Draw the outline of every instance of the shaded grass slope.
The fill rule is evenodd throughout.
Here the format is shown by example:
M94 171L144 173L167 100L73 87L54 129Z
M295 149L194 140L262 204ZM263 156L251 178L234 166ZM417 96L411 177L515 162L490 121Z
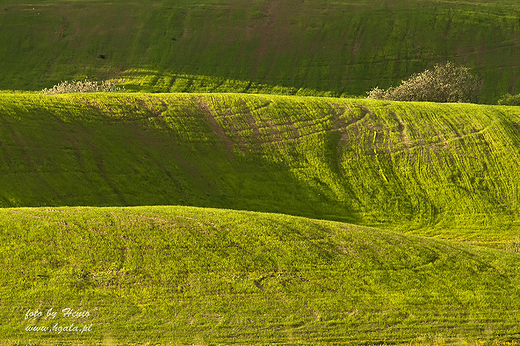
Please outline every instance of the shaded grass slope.
M232 94L74 94L56 96L0 94L0 203L1 207L30 206L82 206L183 205L275 212L418 232L425 235L479 241L500 241L519 233L519 146L520 110L514 107L455 104L414 103L303 97Z
M0 0L0 89L39 90L65 80L86 77L123 79L127 89L149 92L234 92L330 95L362 95L375 86L387 88L414 73L432 67L434 63L450 60L470 67L484 79L480 101L493 102L505 92L520 92L519 67L520 7L516 1L506 0L487 1L395 0L391 1L271 0L236 0L86 1L39 0L27 1Z
M322 221L284 215L190 207L163 207L37 208L0 209L0 262L5 269L0 281L2 296L0 303L0 344L66 345L121 344L238 344L368 344L434 341L462 343L474 340L504 342L519 339L520 288L518 254L452 242L424 238L329 221ZM68 326L72 323L77 327L91 326L86 332L28 332L26 327ZM63 316L61 310L67 307L85 314L76 318ZM42 317L26 316L29 310L44 312ZM59 314L54 318L45 316L51 308Z

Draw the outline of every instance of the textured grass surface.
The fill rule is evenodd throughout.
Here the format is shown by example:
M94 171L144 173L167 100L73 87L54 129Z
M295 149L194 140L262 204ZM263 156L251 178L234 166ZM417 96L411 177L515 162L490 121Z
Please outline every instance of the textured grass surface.
M520 297L519 148L520 112L517 107L408 103L308 97L362 95L376 85L383 88L446 59L469 67L483 78L480 102L493 102L505 92L518 93L520 9L517 1L360 1L191 0L131 1L113 0L31 1L0 0L0 89L40 90L63 80L90 78L119 80L130 91L165 92L211 92L215 94L112 94L43 96L0 92L0 262L5 270L0 277L0 345L259 344L299 344L514 345L519 339ZM84 332L34 332L28 327L68 327L72 324ZM87 317L63 317L61 309L89 312ZM52 308L57 318L27 316L36 310L46 314ZM299 97L233 94L223 92L287 94Z
M163 207L101 208L21 208L0 210L0 259L6 270L0 280L2 296L0 303L0 343L44 345L143 344L331 344L380 344L384 343L433 344L502 344L517 339L520 333L518 322L520 303L518 253L429 239L340 223L273 214L201 208L167 206ZM28 326L53 326L57 323L61 326L92 324L90 331L53 333L25 331ZM89 316L76 318L59 316L66 307L82 312L89 312ZM24 318L29 310L43 312L44 316ZM44 317L51 308L59 314L53 319Z
M505 92L519 93L520 86L517 82L519 74L519 4L515 1L445 1L435 0L359 1L242 0L152 1L50 1L36 0L29 3L6 0L0 0L0 89L39 90L65 80L84 77L125 79L126 90L170 92L236 92L329 95L363 95L376 85L383 88L397 84L402 79L446 60L468 66L483 78L482 102L493 102Z
M519 234L518 214L520 170L517 164L520 116L518 107L392 102L359 100L229 94L109 94L56 96L0 94L0 204L4 207L27 206L70 206L187 205L275 212L382 227L451 239L492 242L506 241Z
M520 285L518 264L520 249L518 205L519 176L518 151L519 107L395 102L371 100L236 94L90 94L45 95L1 93L0 102L0 262L5 269L0 286L0 345L176 344L302 344L513 345L519 338ZM57 333L27 331L27 327L70 327L72 323L85 333L64 331ZM28 312L41 311L44 315L52 308L57 318L25 317ZM60 316L65 307L90 315L76 318Z

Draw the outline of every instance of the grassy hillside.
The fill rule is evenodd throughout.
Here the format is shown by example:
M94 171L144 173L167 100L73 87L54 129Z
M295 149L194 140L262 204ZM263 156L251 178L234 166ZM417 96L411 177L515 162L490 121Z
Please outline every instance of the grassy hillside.
M378 101L345 97L363 95L374 86L385 88L418 71L448 60L467 66L482 79L481 103L490 103L506 92L520 93L520 6L516 0L399 0L393 1L333 0L0 0L0 90L39 90L63 80L88 78L117 80L131 93L46 95L28 92L0 92L0 265L0 345L160 345L277 344L513 345L520 340L520 165L520 107ZM81 315L62 316L66 307Z
M158 92L235 92L331 95L363 95L376 85L385 88L436 63L450 60L470 67L483 78L481 102L493 102L505 92L520 92L519 71L520 4L512 0L486 1L397 0L393 1L269 0L163 0L159 1L55 0L38 0L26 1L0 0L0 89L40 90L61 81L84 77L125 79L127 90Z
M520 302L518 253L423 238L328 221L321 221L274 214L201 208L164 206L160 207L105 208L32 208L0 209L0 261L6 270L1 277L0 324L0 345L49 345L140 344L234 344L239 345L264 344L379 344L383 343L442 344L484 341L499 345L518 338ZM67 332L55 333L27 331L27 327L68 326L72 323L79 328L90 326L85 332ZM62 316L61 310L67 308L89 315L75 318ZM45 316L35 317L26 314L40 310ZM46 316L50 309L59 313L54 319Z
M0 205L4 207L27 206L82 206L183 205L275 212L375 226L443 238L493 242L511 238L519 233L519 139L520 110L514 107L459 104L441 104L234 94L76 94L53 96L18 94L0 94Z

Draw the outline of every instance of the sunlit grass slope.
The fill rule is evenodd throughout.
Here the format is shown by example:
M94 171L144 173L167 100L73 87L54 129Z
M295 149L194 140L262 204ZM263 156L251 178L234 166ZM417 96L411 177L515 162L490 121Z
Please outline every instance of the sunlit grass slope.
M513 0L478 1L407 0L379 1L351 0L338 1L324 0L303 1L299 0L147 0L143 1L101 0L38 0L26 1L0 0L0 89L39 90L65 80L88 76L97 79L124 78L127 90L170 92L195 91L285 93L347 95L363 95L376 85L385 88L416 72L432 67L434 63L449 60L470 67L484 79L480 101L493 102L505 92L520 92L519 71L520 4Z
M135 343L171 344L335 344L390 343L450 340L462 345L462 340L505 341L517 339L520 332L520 280L517 253L418 237L335 222L314 220L284 215L202 208L163 206L164 207L40 208L0 209L0 262L5 269L0 280L2 296L0 303L0 343L41 345L110 343L124 345ZM89 332L26 332L28 326L68 326L72 323L79 327L92 324ZM88 317L62 317L61 310L67 308L89 313ZM29 310L43 312L44 316L24 318ZM53 319L44 317L51 308L59 314Z
M520 110L514 107L473 105L393 102L324 98L230 94L74 94L57 96L0 94L0 205L4 207L27 206L77 206L184 205L275 212L418 232L425 235L470 240L500 241L518 234L520 174L519 159Z

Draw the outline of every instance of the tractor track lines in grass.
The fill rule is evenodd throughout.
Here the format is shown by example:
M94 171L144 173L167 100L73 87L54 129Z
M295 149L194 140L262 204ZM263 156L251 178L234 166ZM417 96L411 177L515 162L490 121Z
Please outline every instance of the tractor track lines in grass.
M288 212L303 215L344 220L346 215L368 224L376 221L402 223L420 233L422 224L445 235L453 221L445 211L452 210L454 215L477 215L486 211L490 219L468 217L468 229L479 223L491 224L510 225L515 213L506 220L497 213L504 208L515 210L518 188L515 177L519 172L515 167L518 115L515 108L453 104L449 105L308 97L231 94L162 94L158 95L120 94L116 96L93 95L48 97L37 95L10 95L2 99L2 108L8 116L5 145L10 155L3 170L49 170L49 183L64 200L62 204L182 204ZM27 195L25 191L38 191L38 184L47 189L37 178L28 175L25 187L12 184L1 191L4 205L13 207L18 200L38 206L37 194ZM5 181L14 181L11 173L5 173ZM514 225L503 231L512 234L516 229ZM106 191L102 195L89 192L99 189ZM18 118L25 119L23 127ZM20 137L12 138L11 131ZM54 205L61 205L57 197Z
M245 110L246 108L246 114L248 123L253 132L253 139L255 139L255 144L258 143L258 139L261 136L260 131L255 118L252 113L257 113L260 109L264 109L269 107L269 104L265 105L261 105L253 109L249 108L247 103L246 100L242 100L242 104ZM243 141L240 145L244 145Z
M216 133L223 142L225 146L227 155L230 160L233 156L234 148L234 143L230 138L225 132L218 122L216 118L217 116L213 114L209 107L206 99L202 96L196 98L196 101L201 110L203 111L211 127Z

